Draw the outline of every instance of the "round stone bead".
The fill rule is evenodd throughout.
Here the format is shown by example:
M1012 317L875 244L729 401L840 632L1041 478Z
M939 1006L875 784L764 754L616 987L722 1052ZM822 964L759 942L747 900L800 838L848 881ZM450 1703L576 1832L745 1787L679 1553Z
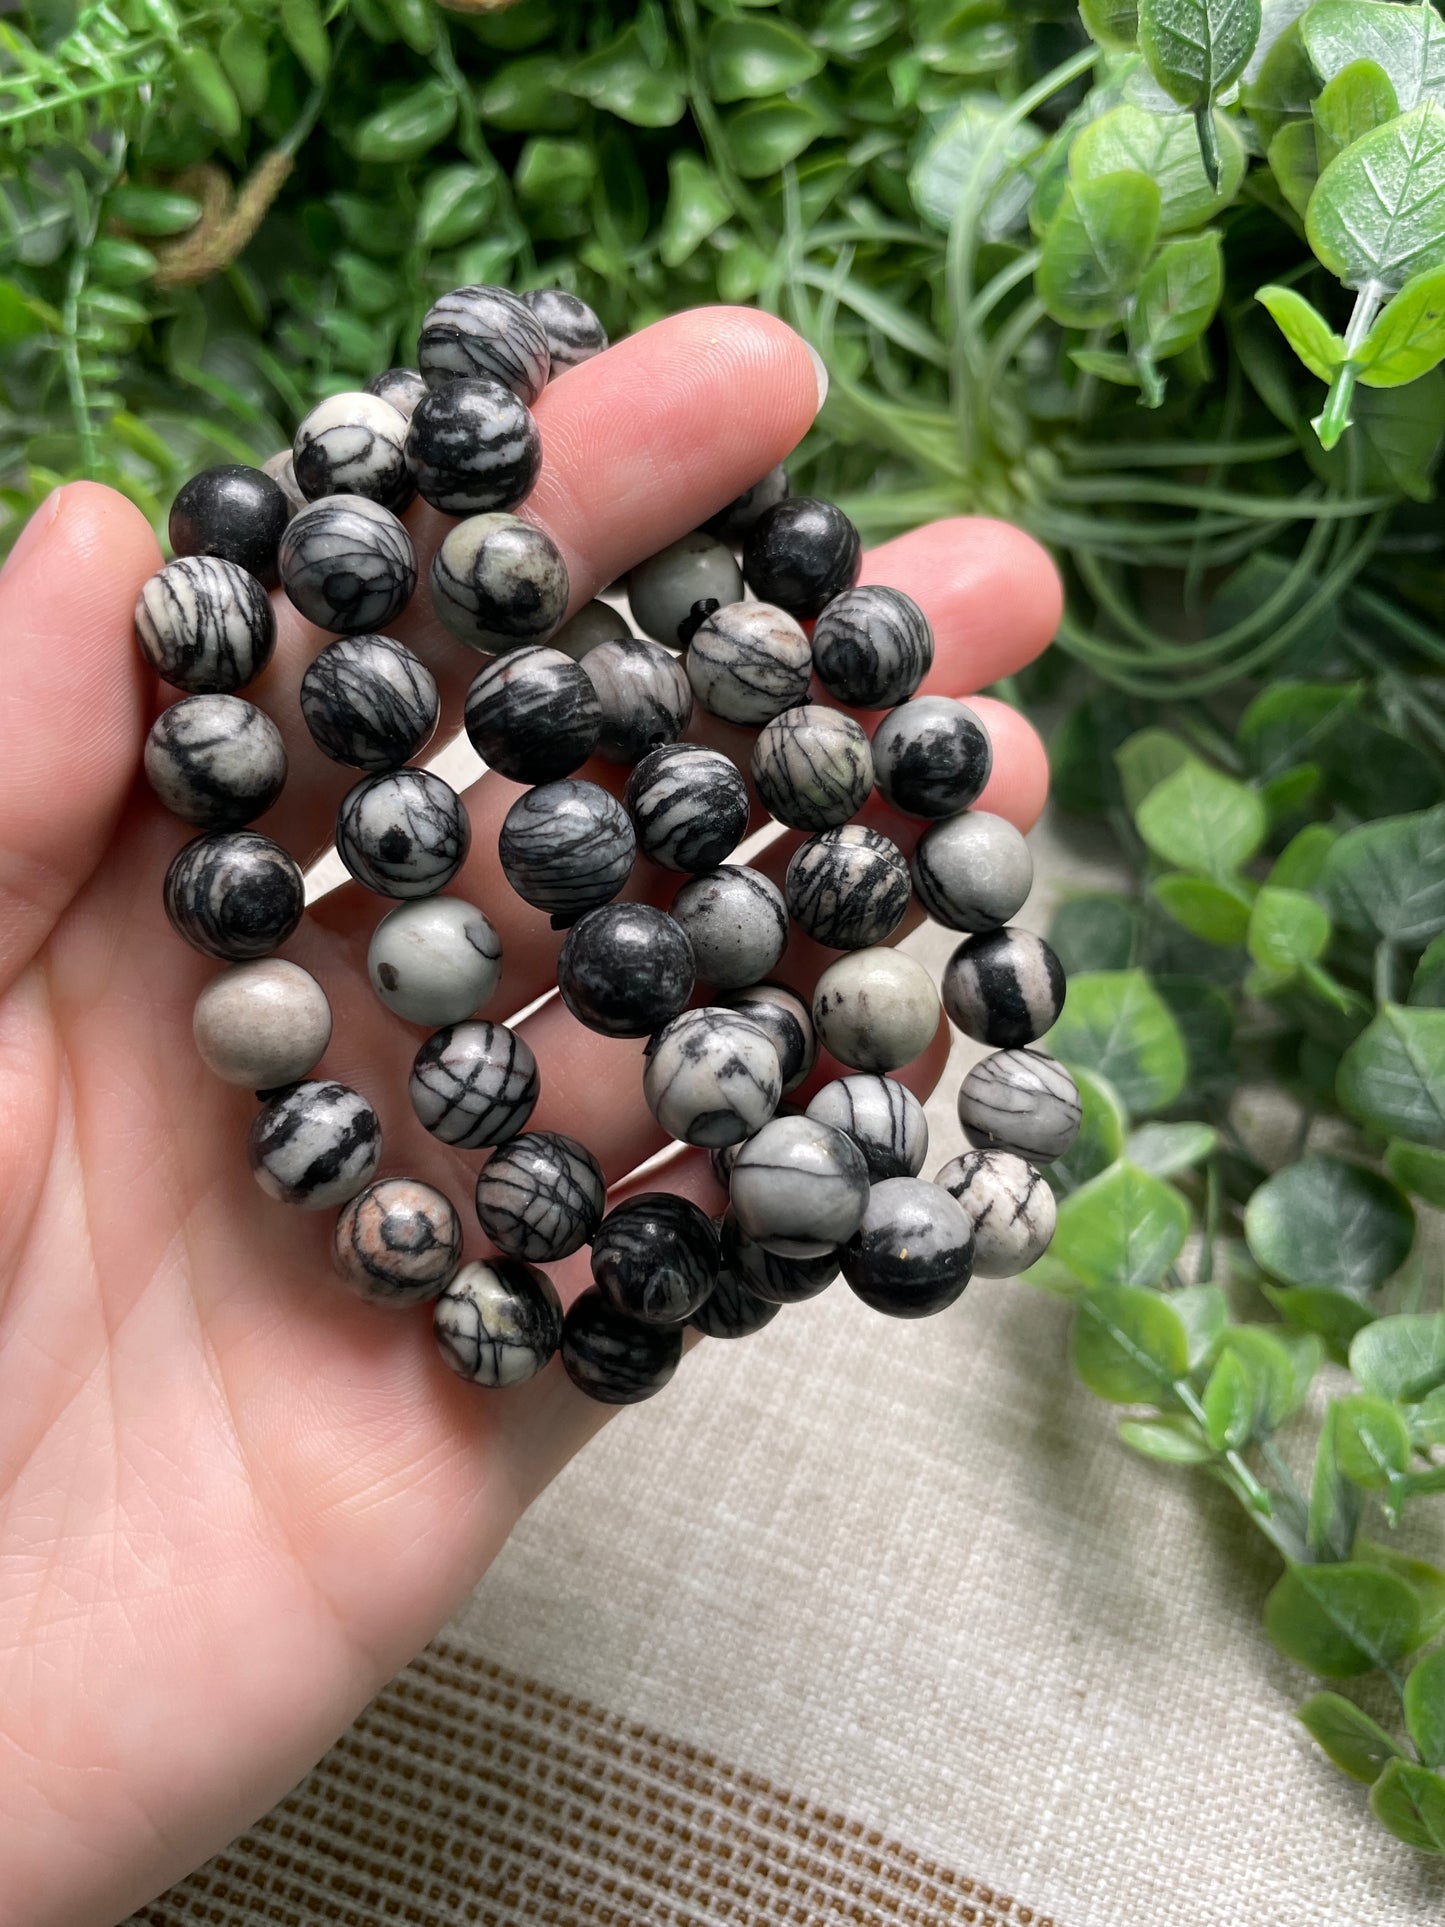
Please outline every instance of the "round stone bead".
M238 829L269 809L283 791L288 765L282 736L270 718L246 700L226 693L189 696L165 708L150 728L144 751L144 769L153 792L171 813L205 829Z
M631 639L627 621L606 603L597 598L585 604L557 630L549 640L549 646L578 662L601 644L620 639Z
M784 878L787 908L800 929L817 943L836 949L855 950L882 943L903 919L912 897L908 865L896 845L880 833L856 823L817 833L793 853Z
M682 1326L649 1324L623 1313L595 1286L580 1295L567 1312L562 1329L561 1358L569 1379L587 1396L604 1404L621 1405L640 1402L662 1390L674 1375L682 1354Z
M561 1260L591 1241L600 1225L605 1207L606 1185L600 1166L590 1152L578 1142L558 1133L539 1131L517 1136L492 1154L477 1180L476 1209L483 1231L506 1254L533 1263Z
M271 603L259 581L233 562L212 556L195 555L178 558L146 581L135 608L135 634L143 656L164 682L191 693L230 693L256 679L269 662L275 643L275 621Z
M972 1151L947 1163L935 1180L958 1201L971 1223L974 1235L974 1273L980 1277L999 1278L1015 1276L1042 1257L1052 1238L1057 1217L1053 1193L1041 1174L1021 1157L1003 1151Z
M845 1133L804 1116L773 1119L747 1141L733 1164L730 1187L731 1210L739 1231L750 1241L784 1258L820 1258L847 1242L862 1222L869 1195L867 1164L860 1149Z
M788 940L787 910L782 893L772 881L754 868L726 865L690 879L676 894L670 912L690 938L698 977L716 989L729 991L760 981L782 956Z
M493 770L513 781L530 784L546 783L570 774L593 754L601 728L601 709L592 683L579 663L550 647L529 646L507 652L486 665L472 682L465 705L465 729L477 753Z
M912 698L934 660L934 636L925 614L913 600L898 589L869 584L840 595L823 610L813 631L813 656L819 680L835 700L863 709L892 708Z
M828 967L819 977L814 991L813 1019L821 1047L849 1068L868 1071L893 1071L917 1058L935 1036L940 1014L939 996L927 971L912 958L890 947L854 951Z
M748 1138L772 1118L781 1096L781 1072L776 1052L764 1029L739 1013L719 1006L705 1006L684 1012L656 1034L647 1045L643 1084L645 1098L657 1122L670 1137L704 1147L722 1146Z
M409 1087L413 1110L424 1127L440 1141L466 1150L495 1146L515 1137L529 1120L539 1098L540 1082L536 1059L526 1042L506 1025L465 1021L440 1030L424 1042L414 1060Z
M686 933L671 916L649 905L629 901L601 906L586 913L570 928L557 961L557 982L562 999L574 1016L591 1030L613 1037L646 1037L672 1020L684 1007L692 993L695 973L693 950Z
M546 641L561 623L569 596L568 572L560 551L544 532L511 514L497 512L473 516L453 527L438 547L432 563L430 582L434 610L440 620L458 640L484 651L498 652Z
M621 804L600 786L571 777L526 791L510 808L499 832L498 855L509 884L524 901L551 914L556 928L571 925L586 911L615 897L628 879L637 847L633 826Z
M295 478L291 449L289 447L279 451L263 464L262 472L275 482L282 491L287 503L288 519L307 505L307 498L302 494Z
M1036 1164L1049 1163L1066 1153L1077 1137L1081 1121L1081 1104L1076 1084L1061 1064L1047 1054L1029 1049L998 1051L976 1063L963 1080L958 1097L958 1118L970 1142L976 1149L1007 1151Z
M703 531L728 542L740 542L752 526L765 511L786 498L791 490L786 468L779 464L759 481L746 489L723 509L702 524Z
M656 643L629 637L614 637L590 648L581 663L596 693L601 711L601 726L596 750L606 761L632 766L651 750L678 741L685 732L693 712L693 694L680 660Z
M960 1204L943 1187L908 1175L873 1184L862 1224L841 1253L841 1266L848 1285L870 1308L891 1316L913 1318L936 1314L958 1300L970 1279L974 1259L972 1225Z
M417 582L416 556L409 534L397 517L382 505L357 495L332 495L310 503L293 516L281 541L280 574L288 597L303 615L322 629L349 634L383 631L409 603Z
M756 1295L728 1265L722 1265L712 1291L686 1322L707 1336L722 1339L734 1339L749 1336L761 1330L777 1316L782 1307Z
M970 1038L1010 1050L1032 1043L1052 1027L1063 1008L1066 992L1065 975L1056 955L1044 940L1025 931L1006 928L968 937L952 954L942 976L941 991L944 1007L953 1023Z
M857 529L837 506L808 496L781 500L758 516L746 533L743 542L743 566L748 584L762 601L773 604L802 620L818 616L828 603L857 582L861 566L861 543Z
M502 974L502 943L494 927L478 908L458 898L436 895L400 904L379 921L368 949L368 974L381 1003L408 1022L440 1027L463 1022L491 999Z
M591 1266L595 1283L619 1309L648 1323L671 1324L687 1319L706 1300L716 1281L721 1258L718 1235L709 1216L690 1200L661 1191L634 1196L607 1214L592 1243Z
M736 601L710 613L695 631L687 647L686 672L695 696L705 709L726 721L755 728L806 699L812 675L811 651L806 636L791 615L765 602Z
M525 1383L542 1371L558 1351L563 1321L561 1302L548 1276L534 1266L512 1258L499 1257L468 1264L459 1271L438 1300L433 1315L433 1331L443 1360L461 1379L495 1390Z
M498 381L480 379L455 381L426 393L413 411L406 440L407 459L419 494L431 505L451 515L514 509L524 501L536 482L542 459L540 432L528 408Z
M899 705L884 717L873 737L872 751L878 790L902 814L931 819L949 818L975 802L991 775L993 756L991 740L982 720L965 704L944 696L921 696Z
M366 387L366 392L390 404L409 422L419 401L428 391L427 385L417 370L403 367L397 367L385 371L371 380Z
M407 457L407 420L390 402L364 391L335 393L317 404L301 421L293 445L293 469L300 491L311 500L337 495L363 497L395 512L405 508L415 496L415 485Z
M877 1074L855 1074L829 1083L820 1089L807 1106L806 1116L846 1132L857 1143L867 1163L872 1182L919 1174L927 1157L929 1134L923 1106L910 1090L895 1079Z
M182 486L171 507L168 534L175 556L207 555L231 561L270 589L278 585L278 547L291 512L285 492L264 470L241 464L221 464L201 471Z
M577 296L558 288L532 290L521 297L541 327L547 342L551 362L550 379L602 352L609 346L607 335L595 312Z
M356 1090L335 1081L301 1082L268 1101L253 1119L248 1140L248 1159L259 1186L272 1198L310 1211L341 1205L361 1191L373 1178L383 1146L379 1121L370 1104Z
M421 660L401 643L383 634L340 637L319 652L305 671L300 690L300 706L310 734L323 753L338 763L370 772L398 769L421 751L433 736L441 708L436 682Z
M773 1043L779 1057L783 1095L788 1094L806 1079L816 1061L818 1045L808 1004L793 990L780 984L764 982L743 988L724 1000L727 1007L738 1011L761 1027Z
M773 817L791 828L813 832L845 824L866 803L874 784L873 760L867 735L854 719L826 705L804 703L789 709L764 724L752 752L751 771L760 799Z
M651 861L669 870L696 873L712 870L724 861L746 833L749 805L746 782L730 759L721 751L679 742L650 751L631 773L623 793L623 805L634 826L639 850Z
M332 1015L326 994L314 977L295 963L273 957L232 965L209 982L198 995L193 1014L193 1033L197 1051L210 1070L225 1082L257 1090L274 1089L304 1079L325 1052L331 1036Z
M177 933L201 953L228 961L241 961L269 956L291 937L304 911L304 880L296 863L278 843L254 831L213 832L186 843L173 860L165 877L163 897L166 914Z
M1004 818L976 809L930 825L921 835L909 864L916 897L927 915L947 928L968 932L984 932L1004 925L1022 908L1032 887L1033 859L1023 835Z
M429 387L439 388L457 380L484 378L498 381L528 406L538 400L550 373L550 352L543 326L523 301L506 289L488 286L467 286L442 295L424 317L418 341L418 366Z
M450 786L430 771L406 768L366 778L349 791L338 808L336 831L337 852L348 871L359 882L381 895L396 898L422 897L444 889L462 865L470 844L470 823L462 800Z
M412 1178L390 1178L372 1184L342 1207L333 1233L332 1254L336 1272L353 1293L371 1303L400 1307L429 1301L445 1288L460 1264L463 1236L460 1218L448 1198L431 1186Z
M700 530L681 538L632 569L625 580L633 622L645 635L675 648L681 642L695 603L706 600L719 605L740 602L743 595L742 573L730 547Z
M831 1247L813 1255L789 1257L768 1250L742 1233L735 1212L730 1208L722 1220L721 1235L723 1264L752 1295L777 1306L805 1302L829 1287L838 1276L838 1253Z

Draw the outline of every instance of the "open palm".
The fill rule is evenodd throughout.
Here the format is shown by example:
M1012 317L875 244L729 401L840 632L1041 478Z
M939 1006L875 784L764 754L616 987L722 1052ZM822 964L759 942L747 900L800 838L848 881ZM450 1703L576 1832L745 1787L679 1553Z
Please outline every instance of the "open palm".
M350 1299L329 1275L330 1214L289 1211L261 1196L243 1156L252 1100L207 1076L189 1038L192 1002L214 968L171 934L159 902L164 867L187 834L135 779L157 693L130 640L134 597L161 559L141 516L119 496L78 483L42 507L0 578L0 1635L0 1927L105 1927L222 1845L291 1785L472 1588L522 1510L601 1419L555 1366L518 1392L487 1396L451 1377L434 1352L427 1316L396 1317ZM711 309L661 323L554 382L537 408L546 466L527 511L557 539L571 567L574 608L635 562L694 527L794 448L817 405L813 361L783 324L740 311ZM940 640L929 688L961 695L1014 669L1044 646L1058 614L1051 566L1028 538L995 523L958 520L904 538L868 558L863 577L903 587L926 608ZM467 1213L477 1164L428 1138L409 1113L405 1076L420 1036L378 1006L365 980L365 944L383 905L352 885L315 904L288 951L324 983L337 1020L325 1068L372 1098L387 1136L381 1171L430 1178ZM582 1138L618 1184L662 1142L641 1098L637 1045L584 1033L554 998L524 1023L544 1081L535 1123ZM281 602L276 657L251 696L283 727L293 772L285 796L260 826L304 861L326 847L347 774L318 755L300 725L295 692L321 637ZM518 787L489 774L470 794L473 854L452 889L486 909L505 941L504 983L488 1014L505 1018L549 987L559 937L502 882L495 832ZM1041 807L1047 772L1038 739L1012 711L981 702L996 738L995 775L982 803L1027 828ZM453 714L477 660L430 621L424 595L398 631L431 665ZM717 1206L705 1161L690 1153L667 1181ZM424 572L442 520L422 507L410 518ZM948 1053L943 1033L906 1077L928 1088ZM818 956L799 944L779 972L806 988ZM639 869L631 888L665 903L678 880ZM558 1270L565 1300L585 1279L585 1254ZM699 721L746 762L743 736Z

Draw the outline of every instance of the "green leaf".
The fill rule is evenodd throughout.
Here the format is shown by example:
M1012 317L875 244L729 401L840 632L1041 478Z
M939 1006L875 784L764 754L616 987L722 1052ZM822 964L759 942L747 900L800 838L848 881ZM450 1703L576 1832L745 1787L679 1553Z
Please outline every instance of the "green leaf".
M518 196L524 203L545 207L571 207L586 199L597 180L597 156L594 147L586 141L539 135L531 137L524 145L512 174Z
M1222 880L1178 871L1155 879L1153 887L1156 896L1169 917L1205 942L1223 946L1242 944L1250 923L1251 903L1249 892L1236 880Z
M1284 198L1299 216L1304 217L1318 181L1321 169L1317 134L1312 121L1285 122L1270 142L1267 153L1269 167Z
M742 19L720 19L711 26L707 38L707 70L712 98L724 103L763 98L780 93L817 75L825 64L823 56L794 28L765 16Z
M1211 1361L1218 1349L1228 1324L1228 1303L1221 1288L1213 1284L1176 1289L1169 1294L1168 1302L1186 1330L1190 1371L1198 1370Z
M1317 1335L1325 1344L1332 1359L1339 1364L1346 1363L1350 1344L1356 1333L1371 1321L1372 1313L1357 1298L1333 1288L1308 1286L1284 1287L1265 1283L1263 1292L1287 1325L1296 1330Z
M1403 1702L1407 1728L1423 1763L1430 1768L1445 1764L1445 1647L1420 1659L1406 1678Z
M318 0L281 0L279 18L284 38L314 85L320 85L327 78L330 68L331 51L326 26Z
M457 103L453 89L440 78L429 79L363 119L351 134L352 151L359 160L377 163L392 163L416 160L436 147L449 133L456 119Z
M1445 1383L1445 1315L1437 1313L1403 1313L1376 1320L1357 1335L1350 1348L1350 1368L1361 1387L1386 1400L1414 1402Z
M1220 1355L1205 1386L1202 1398L1207 1438L1217 1452L1235 1451L1248 1442L1253 1432L1256 1404L1255 1386L1246 1362L1235 1351L1225 1350Z
M1410 947L1424 946L1445 927L1445 807L1364 824L1343 834L1327 858L1321 886L1336 922L1346 929L1384 937Z
M1185 1044L1173 1015L1142 970L1090 973L1073 980L1063 1015L1047 1037L1047 1048L1067 1064L1097 1073L1113 1085L1131 1114L1142 1115L1168 1107L1182 1092L1189 1069Z
M1130 965L1137 935L1138 915L1135 905L1120 897L1099 892L1066 898L1055 911L1048 927L1048 939L1070 980L1087 972L1122 970Z
M573 64L552 53L530 55L498 65L486 80L477 99L480 113L487 126L507 132L540 133L564 133L576 127L586 110L567 88L573 72Z
M1415 970L1407 1000L1412 1005L1445 1009L1445 932L1430 943L1424 951Z
M1415 108L1428 99L1445 100L1445 27L1432 6L1381 5L1380 0L1317 0L1300 22L1300 37L1319 79L1327 83L1362 59L1375 63L1386 74L1401 113Z
M965 191L983 194L981 233L984 240L1001 238L1016 227L1028 209L1034 181L1024 166L1037 149L1041 136L1031 122L1017 122L1006 102L979 93L966 98L922 150L907 179L912 202L924 221L946 233L952 229Z
M686 95L670 52L655 63L647 50L637 24L633 22L606 46L565 67L567 89L632 125L653 128L672 126L681 118L686 106Z
M814 100L800 94L797 98L752 103L734 111L726 122L727 142L735 165L744 178L755 179L774 175L799 157L815 140L836 131L835 121Z
M1422 1617L1419 1646L1425 1645L1445 1629L1445 1570L1400 1552L1392 1546L1361 1535L1356 1542L1359 1557L1392 1573L1411 1587L1419 1603Z
M1403 1757L1400 1747L1382 1727L1343 1696L1330 1692L1316 1693L1299 1708L1298 1717L1332 1762L1349 1776L1366 1784L1373 1784L1390 1760Z
M1242 74L1259 38L1262 21L1260 0L1139 0L1139 45L1153 77L1169 96L1187 109L1207 107Z
M1397 116L1399 109L1391 83L1383 68L1370 59L1353 61L1334 76L1314 102L1313 113L1320 166L1325 166L1355 141Z
M1113 755L1128 807L1133 811L1153 789L1192 760L1192 753L1181 738L1162 728L1150 727L1136 732L1124 739Z
M417 217L417 239L423 247L449 249L478 234L487 223L496 207L498 178L495 170L484 169L468 162L439 168L427 178L422 190Z
M1267 1596L1264 1609L1265 1628L1282 1653L1316 1673L1333 1678L1355 1677L1383 1666L1393 1666L1413 1648L1419 1637L1420 1608L1414 1592L1405 1582L1382 1568L1355 1562L1289 1567Z
M1357 353L1362 366L1360 378L1368 387L1389 388L1412 383L1445 358L1445 267L1414 275L1379 314Z
M1155 363L1179 354L1200 338L1216 314L1224 288L1220 234L1215 230L1181 238L1164 245L1141 279L1129 320L1129 341L1134 354Z
M1374 130L1337 157L1321 174L1305 220L1308 238L1317 256L1347 287L1396 291L1419 272L1445 265L1445 112L1431 101Z
M1404 1189L1439 1209L1445 1209L1445 1150L1397 1140L1387 1147L1384 1160L1388 1172Z
M1139 26L1139 8L1136 0L1080 0L1079 12L1086 30L1096 43L1111 52L1132 50L1137 45Z
M1192 758L1148 793L1135 814L1138 830L1153 853L1180 867L1218 877L1228 876L1251 858L1262 844L1268 827L1264 804L1255 790Z
M1218 1132L1208 1124L1193 1122L1166 1123L1152 1122L1141 1126L1129 1136L1125 1149L1128 1158L1141 1169L1157 1177L1168 1178L1195 1167L1213 1155L1218 1146Z
M1409 1431L1403 1418L1393 1404L1373 1394L1355 1394L1339 1400L1336 1407L1336 1455L1341 1472L1363 1490L1387 1491L1394 1479L1408 1468L1411 1450Z
M1182 115L1156 112L1127 102L1093 120L1079 132L1069 151L1069 173L1075 184L1125 171L1142 172L1157 186L1160 196L1159 233L1168 235L1201 226L1236 197L1245 174L1245 155L1240 136L1226 115L1214 114L1221 176L1216 190L1204 169L1194 122Z
M1142 384L1138 366L1128 355L1115 351L1084 348L1074 348L1069 350L1069 360L1084 374L1125 388L1138 389Z
M1269 285L1258 290L1256 298L1269 312L1297 356L1309 371L1322 381L1329 382L1348 353L1345 342L1303 296L1291 288Z
M1251 1253L1262 1268L1288 1284L1327 1285L1361 1295L1376 1288L1402 1264L1414 1239L1414 1214L1406 1198L1387 1178L1338 1157L1314 1153L1274 1174L1255 1190L1245 1211L1245 1237Z
M1143 272L1159 231L1159 189L1146 175L1129 172L1070 183L1045 236L1035 280L1037 293L1051 317L1062 325L1089 329L1118 319Z
M1183 1249L1190 1222L1188 1204L1177 1190L1122 1159L1061 1202L1052 1252L1088 1285L1141 1287L1158 1283Z
M1250 702L1237 728L1237 739L1255 767L1264 775L1276 774L1319 756L1362 698L1363 685L1356 683L1319 683L1287 680L1272 683ZM1320 825L1309 826L1331 843L1335 835Z
M270 79L270 62L267 37L255 22L238 15L224 31L218 43L217 51L226 75L244 112L251 117L259 114L266 102Z
M1308 119L1320 84L1309 62L1298 28L1298 16L1309 0L1265 0L1265 26L1241 87L1241 99L1253 123L1261 146L1267 149L1284 125L1300 117ZM1276 32L1272 17L1291 5L1294 13Z
M1345 1478L1338 1464L1336 1408L1328 1406L1317 1443L1308 1508L1306 1537L1309 1553L1320 1560L1342 1561L1352 1557L1363 1503L1360 1490Z
M700 159L686 150L677 150L668 158L669 195L659 236L659 255L665 267L676 268L683 264L709 236L732 215L732 205L710 169Z
M1073 1073L1081 1102L1081 1119L1078 1135L1069 1150L1053 1167L1069 1185L1081 1185L1111 1166L1122 1153L1130 1121L1117 1092L1107 1081L1081 1066L1074 1066Z
M1085 1294L1076 1305L1071 1355L1080 1379L1098 1396L1112 1403L1161 1403L1172 1398L1172 1386L1188 1370L1186 1332L1166 1299L1151 1291L1126 1286L1101 1288Z
M1334 486L1398 492L1425 503L1434 499L1434 475L1445 436L1445 376L1439 368L1428 371L1405 389L1382 390L1360 387L1354 392L1353 448L1339 448L1334 457L1313 443L1305 450L1318 473ZM1398 777L1393 766L1382 770L1357 772L1357 784L1368 788L1372 781L1388 791ZM1396 734L1390 740L1409 754L1411 782L1417 780L1418 753ZM1388 802L1390 812L1420 807L1426 798L1413 796Z
M1180 1465L1196 1465L1209 1462L1215 1455L1192 1419L1165 1417L1120 1420L1118 1427L1119 1440L1141 1456L1159 1462Z
M1401 1759L1389 1761L1368 1795L1371 1810L1390 1833L1414 1849L1435 1854L1445 1852L1445 1777Z
M1284 1333L1278 1327L1255 1325L1232 1325L1222 1334L1221 1347L1235 1353L1249 1370L1257 1393L1256 1431L1270 1431L1278 1428L1302 1403L1310 1382L1322 1359L1322 1347L1313 1338Z
M1247 942L1250 956L1264 968L1287 972L1321 957L1330 939L1329 915L1313 897L1299 891L1267 885L1259 891L1250 914Z
M1337 1087L1341 1105L1360 1121L1387 1134L1431 1145L1445 1145L1445 1010L1385 1003L1363 1033L1352 1042L1340 1063Z
M107 199L106 208L111 218L133 233L159 238L180 234L195 226L202 214L201 204L192 197L174 190L140 183L126 183L113 190Z
M1296 834L1280 853L1270 873L1269 882L1277 887L1310 891L1321 879L1328 853L1338 839L1338 833L1321 824L1310 824Z

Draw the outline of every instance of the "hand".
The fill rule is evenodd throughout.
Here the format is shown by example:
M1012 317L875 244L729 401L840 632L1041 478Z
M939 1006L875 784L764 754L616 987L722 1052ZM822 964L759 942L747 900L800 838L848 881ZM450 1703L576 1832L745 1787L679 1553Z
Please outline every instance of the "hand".
M145 731L159 698L131 640L133 601L162 558L140 514L117 494L76 483L41 507L0 577L0 1550L0 1927L107 1927L218 1849L287 1790L472 1589L523 1509L604 1418L554 1366L521 1390L488 1395L453 1378L436 1355L427 1315L399 1317L351 1299L329 1273L330 1213L297 1213L266 1200L247 1171L243 1141L255 1101L209 1076L190 1042L193 999L216 967L182 945L163 918L160 880L188 830L161 810L137 774ZM662 322L557 381L538 404L546 467L527 511L558 540L571 569L573 607L711 514L792 450L816 412L814 362L789 328L758 314L712 309ZM1026 536L993 522L956 519L903 538L868 556L863 577L905 588L930 614L940 646L928 689L960 695L1013 671L1046 645L1060 611L1052 565ZM384 905L353 884L315 905L287 952L318 975L336 1014L326 1069L373 1098L387 1133L383 1172L431 1178L469 1215L476 1164L428 1138L410 1114L405 1077L420 1035L381 1009L366 983L365 946ZM640 1094L639 1046L582 1032L555 999L524 1025L544 1076L536 1126L561 1128L598 1150L615 1185L662 1141ZM279 597L277 655L251 696L282 725L292 761L288 790L261 826L305 861L329 844L335 805L353 777L318 754L300 723L296 689L321 638ZM517 787L489 775L470 793L473 851L453 890L486 909L505 941L503 989L488 1014L505 1018L551 984L559 937L502 882L496 831ZM1042 807L1048 772L1039 739L1017 713L980 699L997 751L983 805L1028 828ZM455 715L477 659L421 614L398 632L428 660ZM704 1157L691 1153L668 1181L720 1209ZM947 1026L906 1078L925 1092L948 1056ZM424 571L444 521L420 505L410 518ZM808 989L820 955L799 943L779 972ZM696 728L746 760L746 738L700 716ZM631 887L666 902L677 880L639 869ZM556 1272L565 1300L586 1282L585 1253ZM905 844L914 832L875 808L869 815Z

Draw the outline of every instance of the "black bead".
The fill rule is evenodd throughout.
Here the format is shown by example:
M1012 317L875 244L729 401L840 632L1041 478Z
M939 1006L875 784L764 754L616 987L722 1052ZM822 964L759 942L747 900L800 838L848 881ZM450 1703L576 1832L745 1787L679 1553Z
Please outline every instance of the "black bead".
M557 960L557 981L562 1000L583 1025L602 1034L617 1037L647 1037L680 1014L692 992L695 972L692 946L683 928L665 912L646 904L628 901L595 908L580 918L568 933Z
M169 517L169 540L176 556L210 554L235 563L271 589L279 585L278 548L291 513L286 497L276 482L259 468L238 464L222 464L203 470L186 482L175 498Z
M719 1273L712 1292L687 1321L690 1326L713 1338L734 1339L752 1335L772 1321L782 1308L780 1304L761 1299L729 1268L724 1266Z
M586 1290L573 1304L564 1318L561 1342L561 1360L570 1379L581 1391L598 1402L617 1405L639 1402L660 1392L673 1376L682 1354L682 1326L647 1324L617 1309L599 1288Z
M811 497L787 498L766 511L747 532L742 552L746 580L759 598L803 620L817 616L831 599L856 584L861 568L861 539L850 519L834 505Z
M644 1193L618 1206L605 1217L592 1243L591 1263L594 1280L620 1310L649 1323L670 1324L685 1320L703 1304L715 1284L721 1258L719 1237L708 1214L688 1199L664 1192Z

